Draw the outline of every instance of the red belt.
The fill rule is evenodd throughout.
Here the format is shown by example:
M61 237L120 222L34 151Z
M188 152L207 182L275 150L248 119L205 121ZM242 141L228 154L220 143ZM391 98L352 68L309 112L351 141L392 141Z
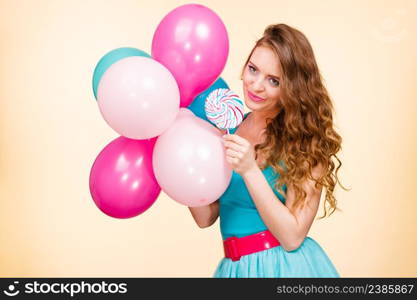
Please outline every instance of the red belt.
M242 256L250 254L272 248L280 245L279 241L268 230L257 233L239 238L234 236L230 237L223 241L225 257L229 258L233 261L238 261Z

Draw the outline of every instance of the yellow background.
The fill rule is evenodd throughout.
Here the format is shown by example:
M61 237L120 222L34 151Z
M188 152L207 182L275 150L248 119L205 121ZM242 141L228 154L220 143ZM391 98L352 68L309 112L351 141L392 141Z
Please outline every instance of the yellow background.
M88 182L90 168L101 149L118 136L105 122L101 116L92 92L91 81L95 65L106 52L119 47L135 47L150 53L152 37L157 25L167 13L186 1L125 1L0 0L0 268L1 277L211 277L223 254L218 222L208 229L198 229L187 208L170 199L163 193L149 210L137 217L125 220L111 218L99 211L90 196ZM394 0L386 1L234 1L198 1L214 10L224 22L229 33L230 54L222 76L233 90L241 94L240 70L252 46L268 24L286 23L303 31L312 43L319 66L335 105L335 125L343 139L341 182L353 190L346 192L337 186L336 195L341 210L327 219L316 221L309 234L322 246L343 277L398 277L417 276L416 192L414 187L417 179L417 81L417 1Z

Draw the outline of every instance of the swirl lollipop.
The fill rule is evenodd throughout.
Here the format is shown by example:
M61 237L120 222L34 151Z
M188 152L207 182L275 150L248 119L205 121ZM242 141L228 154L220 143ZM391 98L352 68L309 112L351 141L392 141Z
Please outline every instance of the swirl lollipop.
M205 104L205 110L207 118L213 123L220 129L226 129L228 134L230 129L235 128L242 122L243 118L244 111L243 102L238 95L229 89L224 88L220 88L211 92L206 99Z

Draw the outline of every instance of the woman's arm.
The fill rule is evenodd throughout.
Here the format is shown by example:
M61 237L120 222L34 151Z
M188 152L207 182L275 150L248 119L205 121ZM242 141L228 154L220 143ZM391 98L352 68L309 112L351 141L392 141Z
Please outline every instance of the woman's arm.
M287 251L291 251L297 249L304 240L310 228L318 209L322 187L314 188L315 181L310 179L304 182L302 186L306 193L306 205L298 209L294 212L290 210L293 206L295 199L295 194L291 184L287 188L286 204L285 205L277 198L256 162L254 148L247 140L237 135L224 135L224 144L226 148L226 159L233 169L241 175L260 215L265 224L271 232L280 242L283 248ZM313 168L312 177L317 180L322 172L322 167L318 166Z
M283 248L287 251L292 251L298 248L304 240L307 235L316 215L320 201L322 188L314 188L315 181L311 180L304 182L303 187L306 192L306 205L298 209L293 213L290 210L295 202L295 194L291 185L287 187L287 194L285 206L276 196L258 166L246 172L242 176L250 193L259 213L265 224L271 232L280 242ZM313 171L313 176L318 176L321 170L318 166Z
M189 207L189 209L195 221L200 228L205 228L210 226L215 223L219 215L219 200L216 200L216 201L208 205L203 206L199 207Z

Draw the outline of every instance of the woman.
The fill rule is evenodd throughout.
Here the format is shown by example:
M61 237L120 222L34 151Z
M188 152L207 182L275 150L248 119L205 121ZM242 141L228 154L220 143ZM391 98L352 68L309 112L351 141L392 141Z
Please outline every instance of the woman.
M338 273L322 248L307 234L317 213L323 186L326 190L324 216L331 210L330 215L337 208L333 192L341 163L336 154L341 148L341 137L333 130L332 104L321 78L310 43L301 32L285 24L267 26L262 38L258 40L245 63L242 75L245 104L250 110L239 127L224 137L226 160L234 170L229 187L219 200L205 207L189 208L197 224L202 228L211 226L219 216L226 257L222 259L213 277L339 277ZM340 163L334 176L335 165L332 156Z

